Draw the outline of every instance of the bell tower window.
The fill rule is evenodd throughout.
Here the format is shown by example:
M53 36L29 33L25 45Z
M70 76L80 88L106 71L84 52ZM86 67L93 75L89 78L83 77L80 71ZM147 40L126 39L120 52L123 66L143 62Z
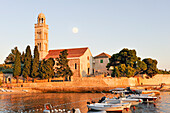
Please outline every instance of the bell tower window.
M42 19L42 24L43 22L43 17Z

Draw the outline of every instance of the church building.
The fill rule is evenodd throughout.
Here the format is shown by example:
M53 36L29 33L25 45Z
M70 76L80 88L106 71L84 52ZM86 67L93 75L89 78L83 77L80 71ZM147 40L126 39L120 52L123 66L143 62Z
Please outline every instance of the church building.
M90 49L87 47L83 47L85 48L75 48L67 49L68 53L68 57L67 57L69 60L68 64L73 73L73 77L85 77L89 75L93 74L94 71L93 66L93 58ZM59 57L60 52L64 50L64 49L48 50L48 25L46 23L46 19L44 14L42 13L41 13L38 15L37 22L35 25L35 45L39 46L38 47L40 59L41 60L43 59L54 58L54 60L58 57ZM54 68L56 72L56 62Z

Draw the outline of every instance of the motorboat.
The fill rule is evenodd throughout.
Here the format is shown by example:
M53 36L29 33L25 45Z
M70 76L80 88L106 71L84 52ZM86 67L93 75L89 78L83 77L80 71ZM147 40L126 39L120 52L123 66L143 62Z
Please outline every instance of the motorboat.
M156 95L160 95L160 91L158 90L150 90L144 89L146 90L142 89L131 89L130 87L127 87L123 89L129 91L129 93L136 94L146 94L155 93Z
M143 100L141 99L136 99L126 98L122 97L122 98L117 99L119 98L110 98L112 99L108 98L103 101L104 102L112 104L118 103L119 100L119 103L131 103L131 106L135 106L143 102Z
M130 91L126 90L126 88L116 88L114 89L109 90L109 92L113 93L111 94L115 93L119 93L130 94Z
M157 97L155 96L142 95L138 95L137 93L137 95L133 94L128 96L125 98L134 99L142 99L144 103L145 102L153 102L157 100Z
M142 92L142 94L146 94L155 93L156 95L160 95L160 91L158 90L141 90Z
M94 110L109 111L119 112L123 111L123 110L128 108L129 109L131 105L130 103L122 103L116 104L102 103L91 103L93 104L89 104L87 105L88 109Z
M86 113L108 113L105 111L95 111L91 110Z
M89 109L96 110L113 111L119 111L119 112L123 110L124 109L129 109L131 107L131 103L122 103L120 100L116 99L112 100L111 103L105 101L108 100L105 96L101 98L98 102L99 103L93 103L87 102L88 105L87 106Z

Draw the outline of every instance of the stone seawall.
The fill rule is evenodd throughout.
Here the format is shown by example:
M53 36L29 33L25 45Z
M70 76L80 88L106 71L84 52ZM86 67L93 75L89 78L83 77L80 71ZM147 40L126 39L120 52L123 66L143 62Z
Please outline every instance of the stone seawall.
M118 87L129 87L143 85L160 85L161 83L170 84L170 75L160 75L158 74L152 78L148 79L144 77L129 78L125 77L118 78L106 77L86 77L78 78L80 77L74 78L71 80L73 81L55 82L46 82L28 83L17 83L19 84L13 83L7 85L9 86L18 87L31 89L40 90L44 92L95 92L108 91L111 89ZM4 85L6 85L5 83Z
M160 85L162 83L169 84L170 86L170 74L158 74L153 77L149 79L143 78L145 79L140 79L140 84L147 85Z

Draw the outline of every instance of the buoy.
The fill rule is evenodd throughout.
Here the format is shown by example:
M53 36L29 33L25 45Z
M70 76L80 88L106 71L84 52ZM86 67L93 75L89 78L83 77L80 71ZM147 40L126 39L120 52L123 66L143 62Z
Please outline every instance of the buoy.
M161 99L161 97L158 98Z
M126 111L129 111L129 108L126 108Z
M136 108L137 107L133 106L133 110L136 110Z
M47 106L46 104L46 109L49 110L48 104Z
M153 104L155 108L156 106L155 102L154 104Z
M141 102L141 100L138 101Z

